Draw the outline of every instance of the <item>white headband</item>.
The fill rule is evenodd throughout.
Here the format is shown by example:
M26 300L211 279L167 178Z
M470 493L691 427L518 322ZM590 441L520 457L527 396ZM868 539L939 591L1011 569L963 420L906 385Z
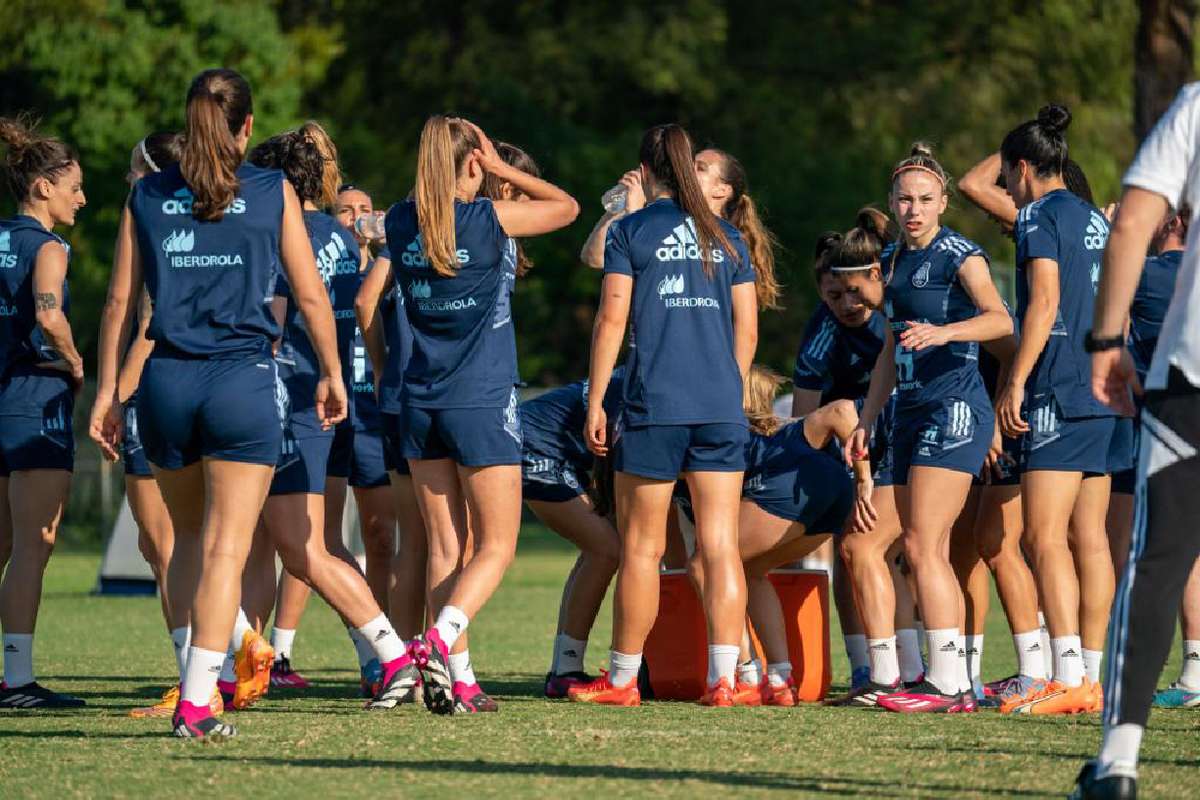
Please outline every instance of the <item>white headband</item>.
M139 149L145 163L151 168L153 172L157 173L161 171L149 154L146 147L146 140L144 139L139 142Z
M834 266L829 268L830 272L838 273L853 272L868 270L875 268L881 268L881 264L878 262L872 262L872 263L854 266Z

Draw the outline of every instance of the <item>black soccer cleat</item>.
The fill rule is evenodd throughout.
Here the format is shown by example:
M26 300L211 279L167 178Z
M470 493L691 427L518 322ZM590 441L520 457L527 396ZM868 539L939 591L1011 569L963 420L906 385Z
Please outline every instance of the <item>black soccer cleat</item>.
M0 709L36 710L81 708L87 706L84 700L68 695L55 692L42 686L36 682L17 687L0 686Z
M1125 776L1113 775L1097 779L1097 765L1095 761L1089 761L1081 769L1072 792L1067 800L1137 800L1137 783L1136 778Z

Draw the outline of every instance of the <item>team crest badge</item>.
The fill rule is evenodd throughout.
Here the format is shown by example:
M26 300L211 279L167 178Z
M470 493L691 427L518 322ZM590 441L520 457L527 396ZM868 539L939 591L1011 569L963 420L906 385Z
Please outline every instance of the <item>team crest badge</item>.
M931 262L925 261L914 273L911 279L912 286L919 289L925 287L929 281L931 266Z

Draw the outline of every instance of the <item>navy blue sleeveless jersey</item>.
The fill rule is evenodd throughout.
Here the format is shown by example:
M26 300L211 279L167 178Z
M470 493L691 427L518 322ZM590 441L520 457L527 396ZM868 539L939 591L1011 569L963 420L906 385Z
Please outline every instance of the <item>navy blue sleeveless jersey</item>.
M557 388L521 403L520 410L524 450L544 457L581 464L585 468L590 467L592 456L583 439L583 430L586 420L587 408L588 380L583 380ZM624 367L618 367L614 372L604 398L603 404L610 421L615 419L620 407L621 388L624 378Z
M873 312L865 324L856 328L843 325L825 304L821 303L808 323L797 355L793 377L794 388L821 392L821 405L840 399L858 400L866 395L875 363L883 347L887 321L883 314Z
M896 382L898 410L950 397L964 398L980 381L978 365L979 342L954 342L917 351L900 346L900 336L910 323L923 322L941 326L975 317L979 311L958 278L958 270L969 257L979 256L987 260L986 253L976 244L947 227L943 226L929 245L919 251L897 244L887 245L880 260L893 268L885 293L885 308L895 339Z
M243 163L236 172L240 185L236 196L220 221L206 222L192 217L192 195L176 164L144 178L135 185L130 201L146 284L155 308L147 336L157 343L155 354L169 350L180 355L207 358L261 354L280 333L270 309L276 279L280 272L279 242L283 208L283 173Z
M1047 343L1026 384L1027 397L1032 404L1035 398L1053 395L1066 418L1113 416L1115 412L1095 399L1092 393L1090 356L1084 351L1083 339L1092 326L1095 295L1099 281L1102 255L1110 232L1108 222L1098 209L1065 189L1059 189L1048 193L1019 211L1016 228L1017 254L1017 318L1023 323L1030 299L1028 266L1032 259L1049 259L1057 262L1060 292L1058 312Z
M1184 250L1174 250L1147 258L1130 311L1130 330L1129 347L1139 379L1144 385L1158 338L1175 286L1177 276Z
M63 246L70 256L70 247L63 239L45 228L34 217L18 215L12 218L0 221L0 378L16 366L29 366L60 360L61 356L50 347L36 321L33 286L33 276L38 253L46 243L55 242ZM64 314L69 311L69 295L65 279L62 292Z
M514 387L519 381L510 299L515 282L516 246L500 226L490 199L477 199L469 203L455 201L455 239L457 271L449 278L435 272L425 255L418 224L415 201L409 200L394 205L386 215L385 226L395 279L412 334L412 353L402 377L402 402L419 408L506 408Z
M718 246L712 250L713 278L705 274L692 219L671 199L660 199L612 224L607 234L603 272L632 276L634 280L631 314L631 339L623 395L624 422L629 426L725 423L746 425L742 404L742 383L734 352L731 286L754 281L754 271L746 248L737 230L723 220L719 221L734 251L729 254Z
M331 216L318 211L304 211L304 220L319 273L332 305L344 383L349 390L353 380L351 350L356 324L354 304L359 282L359 248L351 234ZM280 375L287 387L291 403L291 421L304 427L320 428L315 413L315 392L320 373L320 365L305 323L285 278L281 274L276 287L276 294L287 299L283 338L277 357L280 364Z

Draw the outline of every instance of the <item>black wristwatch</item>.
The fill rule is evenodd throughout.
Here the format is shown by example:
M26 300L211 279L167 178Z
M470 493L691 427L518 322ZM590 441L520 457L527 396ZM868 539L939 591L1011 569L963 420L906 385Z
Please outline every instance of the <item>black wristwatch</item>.
M1089 331L1085 336L1084 343L1084 351L1090 354L1115 349L1121 348L1125 346L1125 336L1118 336L1098 338L1094 337L1093 332Z

